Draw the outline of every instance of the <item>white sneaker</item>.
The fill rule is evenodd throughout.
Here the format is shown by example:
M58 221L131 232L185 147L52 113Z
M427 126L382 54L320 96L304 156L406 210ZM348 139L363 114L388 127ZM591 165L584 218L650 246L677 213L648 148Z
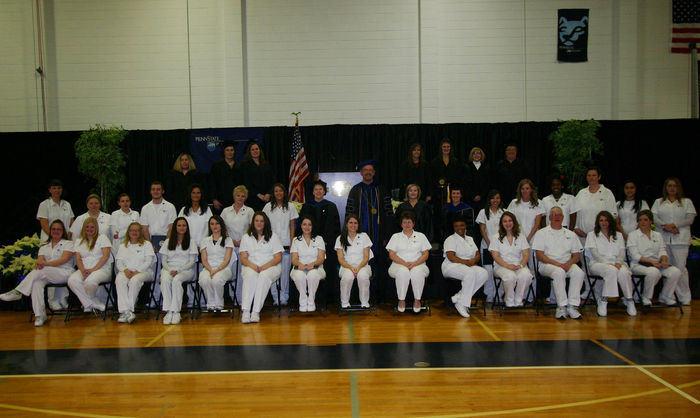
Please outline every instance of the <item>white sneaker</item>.
M660 303L668 306L677 304L676 303L676 302L670 299L666 298L662 296L659 296L659 299L658 299Z
M173 325L176 325L180 323L181 321L181 316L179 312L174 312L173 314L172 312L171 322L169 322Z
M348 303L341 303L341 308L345 309L350 308L350 304Z
M308 310L308 308L306 304L301 305L301 303L299 307L299 312L307 312Z
M555 316L556 319L566 319L567 317L566 307L562 306L558 306L556 309Z
M578 307L574 306L568 306L567 311L567 315L572 319L581 319L581 315L579 311L578 312Z
M597 314L602 317L606 317L607 315L607 300L599 300L597 306Z
M252 323L256 323L260 322L260 317L259 313L255 312L252 312L250 316L250 322Z
M67 298L65 299L61 299L59 302L59 306L60 304L61 309L66 310L64 309L68 309L68 299Z
M414 304L413 308L413 312L416 313L420 313L422 308L421 306L416 307Z
M631 316L635 316L637 315L637 311L634 303L631 299L627 301L626 306L626 310L628 315Z
M402 306L397 305L397 311L401 313L405 312L405 307L400 307Z
M104 312L106 308L106 304L100 302L96 302L92 304L91 308L100 312Z
M244 310L242 313L241 318L241 322L245 324L250 323L251 321L251 316L249 312Z
M130 325L131 324L136 320L136 316L134 312L129 311L127 314L127 321Z
M369 303L361 303L361 308L370 308L370 307ZM351 306L349 305L349 303L347 307Z
M315 303L312 302L307 305L307 311L310 312L314 312L316 309Z
M454 305L455 304L459 301L459 293L456 294L451 297L451 300Z
M173 314L173 312L169 311L168 311L164 317L163 320L163 324L166 325L170 325L172 320Z
M454 305L456 309L460 315L466 318L469 318L470 316L469 312L467 307L458 303Z
M49 308L53 311L59 311L63 309L60 303L53 301L54 302L49 302Z
M126 323L127 321L127 313L123 313L119 315L117 322L120 323Z
M36 327L40 327L43 326L47 318L46 316L40 316L36 317L34 324Z
M652 304L651 300L647 298L642 298L642 304L645 306L651 306Z
M505 304L506 307L509 308L515 307L515 303L514 302L506 301Z
M0 295L0 300L8 302L19 300L21 299L22 295L22 294L14 289L8 292L7 292Z

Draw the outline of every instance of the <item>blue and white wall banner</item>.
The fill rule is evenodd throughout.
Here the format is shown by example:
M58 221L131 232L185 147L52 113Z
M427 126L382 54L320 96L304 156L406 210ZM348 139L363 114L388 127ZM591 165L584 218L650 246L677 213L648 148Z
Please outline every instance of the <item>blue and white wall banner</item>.
M192 129L190 132L190 152L199 171L203 173L209 173L212 164L217 161L223 159L223 151L220 144L225 141L232 141L235 145L235 161L242 161L245 155L245 149L249 140L254 140L263 145L264 135L264 128L210 128L208 129Z
M558 47L557 60L563 62L583 62L587 61L587 51L590 19L589 14L589 9L558 9Z

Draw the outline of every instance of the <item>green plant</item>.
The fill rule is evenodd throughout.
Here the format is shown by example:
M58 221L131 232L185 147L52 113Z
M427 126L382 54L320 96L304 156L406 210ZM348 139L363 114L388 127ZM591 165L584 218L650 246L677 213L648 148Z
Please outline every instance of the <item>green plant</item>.
M125 155L120 146L128 132L121 127L97 125L83 132L75 144L76 157L78 158L78 170L83 174L97 181L97 188L105 211L111 198L116 194L118 187L124 183L125 176L121 169L125 166Z
M549 136L549 140L553 142L554 150L554 165L569 181L569 190L575 194L582 185L588 167L592 164L594 154L603 155L603 147L601 141L597 138L596 131L601 127L598 121L592 119L583 121L577 120L569 120L564 122Z

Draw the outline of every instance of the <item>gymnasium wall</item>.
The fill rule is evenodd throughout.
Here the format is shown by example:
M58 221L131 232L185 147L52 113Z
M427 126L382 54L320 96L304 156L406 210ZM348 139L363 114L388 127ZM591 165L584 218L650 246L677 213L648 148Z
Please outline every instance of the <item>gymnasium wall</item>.
M490 0L486 1L446 0L128 0L110 1L78 0L39 0L46 80L47 126L48 131L83 130L96 123L123 125L126 129L160 129L288 125L293 119L289 112L302 111L303 125L344 124L547 121L567 118L626 119L684 118L689 116L689 57L669 53L670 1L596 0ZM36 1L25 0L0 0L0 132L44 130L40 80L34 69L39 67ZM589 62L573 64L556 62L556 17L558 8L590 8Z

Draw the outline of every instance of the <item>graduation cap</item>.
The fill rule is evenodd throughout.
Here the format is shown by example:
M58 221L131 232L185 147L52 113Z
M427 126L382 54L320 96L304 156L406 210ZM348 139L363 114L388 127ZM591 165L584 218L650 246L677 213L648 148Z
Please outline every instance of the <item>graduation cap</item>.
M365 167L365 166L370 165L376 170L377 166L377 162L375 160L371 159L360 162L360 163L357 164L357 169L358 171Z

